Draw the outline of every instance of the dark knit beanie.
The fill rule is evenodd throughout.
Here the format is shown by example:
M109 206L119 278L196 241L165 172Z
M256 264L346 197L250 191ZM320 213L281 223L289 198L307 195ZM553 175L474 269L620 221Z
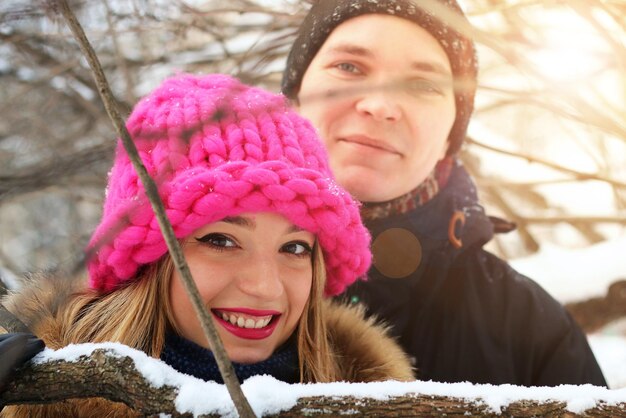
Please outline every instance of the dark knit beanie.
M312 7L302 23L297 36L290 51L282 80L282 93L292 100L296 99L305 72L313 59L332 31L342 23L357 16L374 13L392 15L412 21L427 31L440 43L450 62L455 84L456 118L449 137L448 155L453 155L458 151L466 134L468 123L473 110L477 73L477 61L473 41L460 33L438 18L431 11L423 9L429 0L317 0ZM431 3L445 7L466 22L465 14L455 0L430 0Z

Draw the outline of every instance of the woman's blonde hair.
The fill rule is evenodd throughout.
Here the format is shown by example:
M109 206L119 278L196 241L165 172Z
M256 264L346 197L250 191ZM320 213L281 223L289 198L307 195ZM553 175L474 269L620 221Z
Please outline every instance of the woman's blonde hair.
M176 329L169 297L169 291L174 265L170 256L166 254L160 260L145 267L135 280L124 286L106 294L100 294L92 290L86 290L74 296L65 312L67 326L62 337L64 344L87 342L119 342L145 352L150 356L158 358L163 348L167 329ZM328 382L338 380L339 368L331 348L326 327L325 308L323 303L326 273L322 251L316 243L312 256L312 285L310 295L299 321L297 329L297 343L300 373L301 382Z
M298 340L297 344L298 350L301 382L331 382L339 379L339 367L328 337L325 306L323 302L326 282L326 272L323 255L320 246L316 244L313 251L313 277L310 295L298 325L297 336Z

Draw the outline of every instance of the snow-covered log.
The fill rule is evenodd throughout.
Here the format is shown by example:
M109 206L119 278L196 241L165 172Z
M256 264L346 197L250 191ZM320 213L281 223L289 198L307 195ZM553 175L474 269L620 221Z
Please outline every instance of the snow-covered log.
M290 385L266 376L258 376L245 381L242 388L257 416L297 417L306 416L333 416L354 414L379 417L392 416L432 417L437 416L505 416L528 417L534 416L565 417L591 416L598 417L626 416L626 390L611 390L590 385L530 388L507 385L498 386L425 382L383 382L363 384L333 383L328 384ZM213 416L234 415L235 409L225 387L213 382L206 382L178 373L162 362L120 344L107 343L74 345L55 351L47 349L19 372L17 377L0 397L0 404L48 403L71 398L101 397L128 405L145 415L168 414L172 416Z

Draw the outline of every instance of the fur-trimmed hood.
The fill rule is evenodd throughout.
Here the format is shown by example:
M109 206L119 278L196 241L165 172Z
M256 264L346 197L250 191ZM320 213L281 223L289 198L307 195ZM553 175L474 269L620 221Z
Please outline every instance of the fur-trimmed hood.
M413 372L408 357L394 340L388 336L385 328L371 319L365 319L363 310L359 307L349 307L328 301L324 306L327 311L327 325L333 352L340 357L341 371L340 380L351 382L364 382L388 380L413 380ZM84 286L84 280L66 280L47 277L32 278L20 291L2 298L2 302L7 309L18 317L32 332L45 341L48 348L57 349L62 347L63 334L70 324L65 323L65 302ZM0 417L123 417L137 416L135 412L122 404L99 399L81 399L48 405L7 407L0 412ZM4 331L0 326L0 333Z

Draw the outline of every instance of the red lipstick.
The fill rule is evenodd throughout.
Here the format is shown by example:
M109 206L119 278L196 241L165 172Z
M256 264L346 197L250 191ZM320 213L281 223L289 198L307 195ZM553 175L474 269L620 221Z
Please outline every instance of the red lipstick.
M211 310L216 321L232 334L240 338L256 340L269 337L274 331L279 321L281 313L273 310L259 310L247 308L217 308ZM224 319L223 315L231 317L233 316L244 321L251 320L257 323L258 321L269 320L267 324L260 328L245 328L232 323L228 320Z

